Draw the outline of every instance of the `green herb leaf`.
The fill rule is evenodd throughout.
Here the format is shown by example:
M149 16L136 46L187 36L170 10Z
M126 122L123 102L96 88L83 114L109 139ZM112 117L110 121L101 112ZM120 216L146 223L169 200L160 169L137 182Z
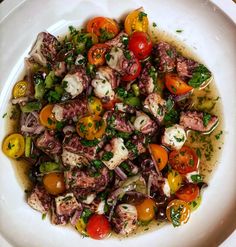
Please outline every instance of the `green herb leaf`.
M204 127L206 127L211 119L212 115L211 117L211 114L207 113L204 112L203 115L203 123Z
M188 84L193 87L196 88L200 87L203 83L204 82L211 77L211 73L204 65L200 64L197 68L194 69L192 77L189 81Z
M147 14L143 12L140 12L138 16L139 21L142 22L144 17L147 17Z
M199 174L194 174L196 175L191 175L191 179L194 183L198 183L203 181L203 179L201 175Z
M107 161L108 161L113 158L113 153L111 152L105 152L102 157L102 160Z

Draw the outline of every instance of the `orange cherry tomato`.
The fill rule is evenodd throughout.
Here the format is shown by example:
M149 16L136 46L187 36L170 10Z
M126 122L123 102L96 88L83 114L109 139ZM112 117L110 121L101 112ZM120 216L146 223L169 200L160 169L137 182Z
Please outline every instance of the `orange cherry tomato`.
M44 126L50 129L55 129L56 127L56 120L54 115L52 111L54 106L55 105L48 104L50 105L47 105L41 110L39 115L40 123Z
M18 158L24 154L25 150L25 142L24 138L21 134L15 133L10 135L5 138L2 145L2 149L5 155L6 155L11 158Z
M96 17L92 19L87 23L87 31L94 34L99 37L100 41L103 42L109 39L111 39L115 37L119 32L119 28L116 22L113 20L109 18L101 17Z
M136 206L137 211L138 215L138 220L143 221L149 221L153 219L155 215L155 211L156 205L154 201L150 198L147 198L141 203L137 205Z
M168 154L165 148L159 145L155 144L149 144L149 149L152 156L158 166L158 169L161 171L166 165L168 161Z
M192 87L187 84L176 75L174 74L166 74L165 79L165 84L167 88L172 94L179 95L185 94L193 90L193 87Z
M174 227L177 227L183 224L187 223L187 222L189 219L191 211L190 207L185 201L174 199L176 200L172 200L168 205L166 209L166 213L168 220L172 223Z
M195 152L194 150L187 146L183 146L180 150L176 150L172 151L169 155L169 162L173 169L177 170L180 174L184 174L198 170L197 169L197 168L199 161L198 157Z
M111 230L110 224L106 217L103 215L102 215L95 214L90 217L86 228L88 234L91 238L99 240L104 238L108 236Z
M45 188L49 193L53 195L57 195L62 193L65 192L66 188L65 187L64 177L63 173L58 172L54 172L52 173L46 174L43 178L43 183Z
M185 185L180 188L175 194L177 197L177 198L186 202L191 202L195 200L199 195L200 192L199 188L197 184L189 183Z
M89 63L94 65L99 66L104 64L106 60L105 59L105 54L107 51L109 47L108 45L104 44L95 44L89 49L88 54L88 59Z
M133 11L129 13L125 20L125 24L124 22L125 28L125 32L129 35L131 35L133 32L138 31L147 32L148 30L149 23L148 20L147 15L144 11L143 8L139 8L139 9Z
M27 92L29 88L29 83L27 81L23 80L18 82L14 85L13 91L12 94L13 92L13 97L16 98L18 98L26 96Z
M90 114L95 115L100 115L100 113L101 113L103 109L102 105L101 100L93 96L92 96L88 98L88 109L90 113Z
M106 124L104 120L100 116L96 115L92 116L87 116L82 118L78 121L76 129L78 134L83 138L85 138L88 140L93 140L97 138L101 138L104 134L106 129Z

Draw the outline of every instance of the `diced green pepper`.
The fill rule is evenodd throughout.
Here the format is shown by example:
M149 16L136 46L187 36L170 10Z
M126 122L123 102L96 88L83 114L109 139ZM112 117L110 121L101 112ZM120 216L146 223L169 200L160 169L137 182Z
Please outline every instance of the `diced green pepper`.
M43 162L45 163L41 163L39 169L40 172L44 174L45 173L47 173L55 171L59 171L60 169L60 165L58 163L52 162Z
M45 86L43 82L39 82L39 83L35 85L35 96L34 94L35 99L40 99L38 100L42 99L45 93Z
M133 107L137 106L137 107L141 105L140 99L137 97L130 97L126 99L125 98L125 103L131 106L135 106Z
M25 140L25 157L30 157L31 153L32 138L27 136Z
M135 96L138 97L140 93L139 90L139 88L137 84L133 84L132 86L132 90L133 90Z
M54 83L55 75L54 71L50 71L50 73L46 76L45 83L45 88L52 88Z
M26 105L22 106L21 107L21 111L25 113L30 113L28 112L36 111L40 110L42 106L40 102L28 102Z

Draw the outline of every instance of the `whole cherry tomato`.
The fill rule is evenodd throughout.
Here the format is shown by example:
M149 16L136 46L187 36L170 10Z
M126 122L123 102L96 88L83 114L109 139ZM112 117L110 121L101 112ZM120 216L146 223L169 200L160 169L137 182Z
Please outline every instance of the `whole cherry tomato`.
M140 61L146 58L151 54L152 48L152 42L150 36L145 32L137 31L139 32L134 32L131 36L129 40L128 47Z

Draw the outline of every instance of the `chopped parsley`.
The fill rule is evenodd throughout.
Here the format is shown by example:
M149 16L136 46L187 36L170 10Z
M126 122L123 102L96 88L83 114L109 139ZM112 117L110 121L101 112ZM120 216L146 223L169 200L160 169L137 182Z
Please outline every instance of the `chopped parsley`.
M180 29L177 29L176 32L178 33L182 33L184 31Z
M96 146L99 142L99 140L97 139L91 140L87 140L83 139L80 141L82 145L88 147L92 147Z
M221 136L223 133L223 131L220 131L219 133L215 135L215 139L218 140L219 140Z
M113 153L111 152L104 152L103 157L102 155L102 160L107 161L108 161L113 158Z
M7 113L4 113L2 117L3 118L5 118L7 115Z
M141 23L142 22L144 17L147 17L147 14L143 12L140 12L138 15L138 19Z
M181 224L180 220L182 211L183 211L183 206L181 205L176 209L176 211L174 207L171 207L170 210L170 214L173 226L176 227L180 226Z
M206 127L211 119L211 114L207 113L204 112L203 115L203 123L204 127Z
M154 21L152 24L153 27L156 27L157 25Z
M191 175L191 179L194 183L198 183L203 181L203 180L202 176L198 174L193 174L195 175Z
M200 87L203 83L204 82L211 77L211 73L204 65L200 64L197 68L194 69L192 77L189 81L188 84L193 87L196 88Z

